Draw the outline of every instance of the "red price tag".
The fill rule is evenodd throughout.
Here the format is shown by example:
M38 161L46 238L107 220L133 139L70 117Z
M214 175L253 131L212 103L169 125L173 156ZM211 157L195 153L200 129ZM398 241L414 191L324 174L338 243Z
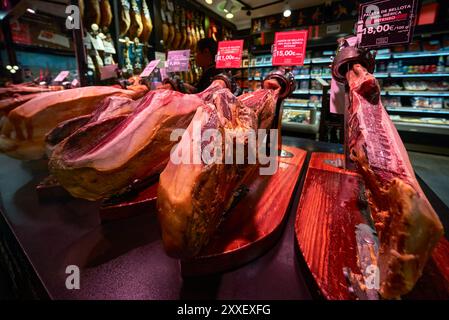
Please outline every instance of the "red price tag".
M275 33L275 41L273 47L273 51L272 66L300 66L304 64L305 54L308 35L308 30L302 30L300 31L278 32Z
M216 57L216 69L233 68L240 68L241 66L243 46L243 40L233 40L229 41L220 41L218 45L218 51Z

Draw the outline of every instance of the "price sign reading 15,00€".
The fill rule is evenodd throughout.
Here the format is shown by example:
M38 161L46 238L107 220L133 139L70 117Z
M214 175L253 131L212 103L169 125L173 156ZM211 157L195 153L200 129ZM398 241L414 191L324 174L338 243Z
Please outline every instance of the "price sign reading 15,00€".
M299 66L304 64L305 53L308 34L307 30L302 30L300 31L278 32L275 35L275 41L273 47L273 55L272 62L273 66Z
M230 41L220 41L218 45L218 51L216 57L216 69L231 68L240 68L241 66L243 46L243 40L234 40Z

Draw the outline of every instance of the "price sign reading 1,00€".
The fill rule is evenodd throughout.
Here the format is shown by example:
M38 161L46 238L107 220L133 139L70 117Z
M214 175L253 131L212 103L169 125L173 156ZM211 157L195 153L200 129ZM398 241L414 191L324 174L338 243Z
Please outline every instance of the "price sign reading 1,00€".
M299 31L279 32L275 33L275 42L273 46L273 55L272 62L273 66L299 66L304 64L304 62L306 47L308 34L307 30L303 30Z
M234 40L230 41L220 41L218 45L218 51L216 57L216 69L231 68L240 68L241 66L243 46L243 40Z

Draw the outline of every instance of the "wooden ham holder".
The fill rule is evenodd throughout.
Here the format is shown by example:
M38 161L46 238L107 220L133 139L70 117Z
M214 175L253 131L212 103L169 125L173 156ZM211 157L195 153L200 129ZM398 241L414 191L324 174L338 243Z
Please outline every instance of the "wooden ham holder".
M145 187L135 188L121 194L116 195L106 199L100 204L99 213L100 221L103 223L114 220L126 218L142 214L152 214L156 212L156 208L158 177L152 177L151 182L145 182ZM44 202L59 201L63 200L74 199L67 190L66 190L51 176L47 176L36 186L36 190L39 201Z
M350 292L348 282L343 272L344 268L350 268L352 272L361 274L357 259L357 244L355 229L358 224L367 222L362 212L366 205L361 197L364 191L363 179L355 172L343 169L345 158L343 154L323 153L313 153L310 160L297 212L295 225L296 241L300 250L299 254L301 261L305 263L313 278L313 286L317 289L320 296L330 300L340 300L357 299L356 295ZM406 299L449 299L449 242L443 237L435 248L422 276L410 293L402 298Z
M181 261L181 271L183 276L192 276L216 273L232 269L242 265L261 255L273 246L280 236L288 216L288 208L296 186L307 152L298 148L285 146L284 150L294 155L286 158L278 156L279 168L273 176L260 176L258 170L242 184L248 189L246 195L228 213L214 236L202 251L199 256L193 259Z
M282 121L282 101L295 90L296 84L293 74L287 70L280 69L269 74L262 82L262 88L267 80L276 82L280 87L272 129L278 129L278 170L273 176L260 176L258 170L243 182L243 186L247 188L247 193L230 211L226 213L226 217L206 247L195 258L181 261L181 272L183 276L194 276L218 273L238 267L256 258L271 248L281 235L284 224L288 216L288 210L307 152L299 148L282 146L282 137L281 133Z

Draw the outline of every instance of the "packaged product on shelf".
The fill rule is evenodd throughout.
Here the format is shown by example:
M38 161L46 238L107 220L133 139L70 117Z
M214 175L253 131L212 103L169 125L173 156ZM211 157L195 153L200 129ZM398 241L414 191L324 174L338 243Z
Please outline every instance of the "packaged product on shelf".
M386 81L382 81L382 87L384 90L391 91L396 91L403 90L402 86L401 85L401 80L384 80ZM382 79L378 80L381 81L381 80Z
M394 46L391 48L392 52L397 53L404 52L406 50L406 46L402 45L397 45L395 46Z
M263 64L271 64L272 62L272 56L265 56L263 60Z
M413 91L423 91L428 89L428 86L426 82L424 81L403 81L404 87L406 90Z
M296 123L305 124L310 124L310 111L306 110L302 110L289 108L285 108L282 117L283 121Z
M426 123L430 124L443 125L447 123L446 119L442 118L438 118L427 117L423 118L420 118L420 121Z
M323 67L322 70L322 76L330 76L331 74L331 69L327 67Z
M320 107L321 105L321 101L322 97L317 95L311 95L309 98L309 105L312 105L316 107Z
M443 102L443 107L449 109L449 98L445 98Z
M310 73L310 67L309 65L305 65L305 66L298 67L299 73L301 75L309 75Z
M408 47L409 52L412 52L421 51L421 48L420 41L414 41L410 43Z
M423 97L412 97L411 100L412 107L419 108L428 108L430 107L430 103L429 98Z
M311 90L322 90L323 88L322 84L318 81L314 79L312 80L311 81Z
M428 41L424 41L422 46L424 51L436 51L440 50L441 46L439 41L437 40L430 40Z
M449 50L449 36L447 35L446 34L443 38L442 43L443 50Z
M402 107L402 105L400 97L387 97L383 96L382 98L382 102L385 107L390 108L395 108Z
M441 109L443 106L443 98L430 98L429 101L429 106L432 108L437 109Z
M317 66L313 66L311 70L311 75L321 75L322 70L321 67Z
M445 91L449 90L449 82L443 81L430 81L432 82L428 82L427 87L428 85L428 90L435 91Z
M301 90L305 90L309 89L309 81L307 80L303 80L299 81L299 89Z

